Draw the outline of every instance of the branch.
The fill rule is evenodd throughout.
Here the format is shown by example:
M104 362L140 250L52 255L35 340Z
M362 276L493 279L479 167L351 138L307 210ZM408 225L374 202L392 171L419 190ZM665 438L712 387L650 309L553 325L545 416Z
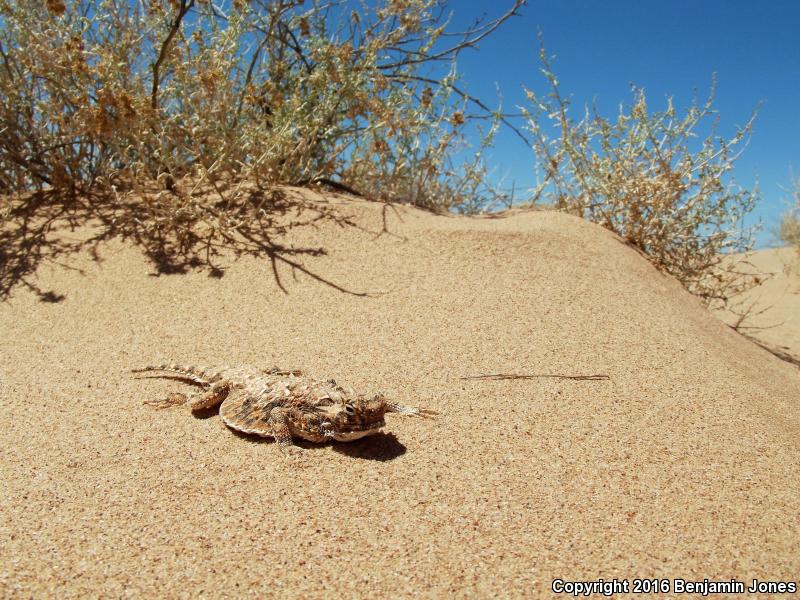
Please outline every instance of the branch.
M175 36L179 30L183 19L187 12L193 7L195 0L181 0L181 4L176 17L172 25L168 34L161 47L158 58L153 66L153 85L151 95L151 109L156 110L158 106L158 90L160 83L160 69Z
M545 378L551 378L577 380L589 380L593 381L602 380L610 380L610 376L605 374L587 375L570 375L548 374L486 374L488 375L466 376L459 378L462 380L507 380L522 379Z
M252 79L252 74L256 65L261 52L268 41L269 38L266 34L254 52L251 60L242 89L242 90L237 107L235 119L235 123L238 124L242 109L245 96L248 86Z
M388 70L404 66L423 63L441 59L457 53L461 50L467 47L472 47L493 32L504 22L513 16L519 16L518 10L527 0L515 0L514 4L511 9L501 16L485 26L483 30L479 29L468 31L467 35L473 34L480 31L475 37L467 39L460 43L436 54L421 57L416 59L408 58L397 62L379 66L379 68Z
M488 113L494 114L494 111L479 99L472 96L452 84L448 84L448 87L464 99L475 104L480 108ZM387 79L404 80L412 80L442 86L442 81L415 75L408 75L398 74L396 75L386 75ZM531 143L518 128L511 123L504 115L498 115L500 121L511 129L526 145L530 147Z
M4 50L1 41L0 43L0 54L3 59L4 65L9 75L9 77L12 81L15 78L11 70L8 57Z

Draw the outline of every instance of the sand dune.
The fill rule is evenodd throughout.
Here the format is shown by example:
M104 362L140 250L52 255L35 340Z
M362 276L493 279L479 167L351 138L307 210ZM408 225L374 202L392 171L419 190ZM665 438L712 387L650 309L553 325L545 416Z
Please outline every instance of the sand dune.
M756 271L766 275L762 284L748 291L738 298L731 310L716 313L726 322L734 326L744 314L742 331L780 355L785 355L788 359L800 360L800 256L791 248L761 249L747 258Z
M151 597L392 596L549 597L552 579L648 578L796 580L800 571L800 380L798 369L742 338L608 232L566 215L538 211L484 219L436 216L409 208L383 210L380 206L332 197L325 200L359 227L325 221L290 231L282 242L295 248L325 248L325 254L293 257L307 272L278 261L276 276L268 259L221 259L222 278L199 271L158 277L137 248L119 241L103 246L99 263L86 252L38 268L36 285L64 297L48 304L22 286L0 308L3 460L0 464L0 597ZM216 416L193 418L184 407L157 411L141 402L186 388L176 381L135 378L128 369L166 359L199 363L297 367L440 412L435 421L390 416L386 434L350 444L310 446L301 461L285 460L273 442L234 435ZM501 380L463 379L486 374L537 375ZM608 375L608 380L575 380L555 376Z

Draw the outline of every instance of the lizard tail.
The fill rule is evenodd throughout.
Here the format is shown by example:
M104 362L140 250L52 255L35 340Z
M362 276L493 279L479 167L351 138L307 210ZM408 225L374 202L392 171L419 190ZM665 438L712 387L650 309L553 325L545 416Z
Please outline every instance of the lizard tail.
M216 371L206 367L190 365L166 364L160 365L150 365L140 368L131 369L131 372L136 373L159 371L181 375L201 384L206 384L211 382L216 374Z

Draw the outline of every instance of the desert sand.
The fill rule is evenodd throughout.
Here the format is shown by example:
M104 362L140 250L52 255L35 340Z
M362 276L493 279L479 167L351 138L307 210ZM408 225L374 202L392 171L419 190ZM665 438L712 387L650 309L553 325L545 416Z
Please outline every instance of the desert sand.
M730 310L720 310L715 313L727 323L734 325L738 323L742 332L778 355L800 363L800 255L792 248L785 247L759 250L744 258L753 272L762 274L762 279L760 284L737 297Z
M460 218L330 196L320 200L354 225L324 220L290 230L280 241L296 249L324 248L325 253L293 254L297 266L256 257L222 257L215 277L202 270L159 276L137 246L118 240L103 245L96 259L86 250L43 264L29 281L58 301L49 301L22 284L0 306L0 376L2 452L0 471L0 597L551 597L551 580L662 578L797 581L800 574L800 370L735 333L681 288L607 231L573 217L549 212L520 212L500 218ZM130 368L172 360L179 362L293 367L440 412L434 421L389 415L386 433L349 444L306 445L302 459L286 459L271 440L235 435L213 414L197 419L183 406L158 411L142 402L188 388L180 382L131 375ZM491 373L526 377L465 380ZM51 233L76 238L80 230Z

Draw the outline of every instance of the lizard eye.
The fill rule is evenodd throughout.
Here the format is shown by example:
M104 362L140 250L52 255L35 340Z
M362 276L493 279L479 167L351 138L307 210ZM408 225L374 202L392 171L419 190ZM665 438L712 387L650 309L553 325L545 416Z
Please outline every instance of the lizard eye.
M354 406L350 403L346 403L348 404L345 404L345 410L348 415L352 415L355 414L355 410Z

